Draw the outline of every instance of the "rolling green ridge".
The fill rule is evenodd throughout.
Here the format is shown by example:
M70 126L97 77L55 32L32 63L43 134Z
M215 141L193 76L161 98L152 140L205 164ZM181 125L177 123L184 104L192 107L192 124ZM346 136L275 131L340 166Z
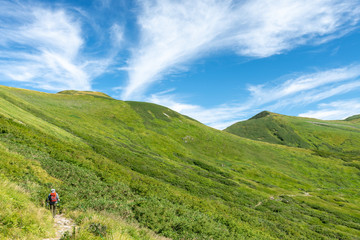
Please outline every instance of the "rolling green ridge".
M294 117L277 114L265 111L258 114L246 121L236 123L224 130L225 131L239 136L255 140L284 145L309 149L313 150L317 155L339 158L349 163L357 165L360 158L360 115L356 115L348 118L342 121L326 121L308 118Z
M342 145L344 157L339 157L340 151L328 152L340 142L329 137L311 142L290 125L278 123L289 138L283 138L283 145L251 140L213 129L164 107L148 103L119 101L101 93L69 91L51 94L0 86L0 175L10 183L20 187L27 198L26 202L41 210L41 205L50 188L56 188L62 200L62 210L72 217L81 228L76 239L122 239L160 239L164 237L178 239L360 239L360 171L357 156L358 137ZM18 223L22 217L15 214L0 211L0 238L10 238L9 231L22 228ZM327 132L336 136L340 133L358 135L356 118L327 127ZM27 235L45 237L50 230L45 221L42 231L36 231L31 228L20 231L16 237L20 239ZM309 120L317 123L307 123L315 129L324 128L329 123L318 120ZM22 209L13 202L9 202L13 213ZM265 119L273 114L253 120ZM321 141L330 146L320 146ZM5 201L0 197L1 206ZM99 226L96 231L91 226ZM34 215L34 224L38 224ZM16 193L8 192L9 196ZM317 149L314 144L320 145Z
M356 123L360 122L360 114L359 115L355 115L347 118L344 120L347 121L358 122Z

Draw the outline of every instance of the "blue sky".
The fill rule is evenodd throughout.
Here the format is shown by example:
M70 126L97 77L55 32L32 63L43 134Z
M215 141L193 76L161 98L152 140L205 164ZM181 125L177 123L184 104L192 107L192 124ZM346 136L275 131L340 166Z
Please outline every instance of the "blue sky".
M237 121L246 119L263 110L267 110L288 115L310 117L322 119L341 119L360 113L360 0L308 0L296 1L280 0L276 1L268 0L235 1L227 0L150 0L137 1L113 0L49 1L0 1L0 84L54 93L67 89L101 91L117 99L153 102L170 108L215 128L222 129Z

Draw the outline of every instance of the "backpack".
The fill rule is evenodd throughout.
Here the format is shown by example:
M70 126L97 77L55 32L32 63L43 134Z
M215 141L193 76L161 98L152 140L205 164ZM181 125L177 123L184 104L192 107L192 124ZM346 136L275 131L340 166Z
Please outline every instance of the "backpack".
M56 196L57 196L56 192L52 193L50 193L49 200L50 198L50 202L57 202L57 200Z

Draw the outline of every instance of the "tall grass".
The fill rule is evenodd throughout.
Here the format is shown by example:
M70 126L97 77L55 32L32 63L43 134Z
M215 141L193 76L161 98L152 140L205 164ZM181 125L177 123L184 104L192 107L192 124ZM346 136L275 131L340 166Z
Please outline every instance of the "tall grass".
M8 181L5 177L0 175L0 239L38 239L45 236L51 236L54 232L52 218L49 211L34 204L30 199L29 193L19 186Z

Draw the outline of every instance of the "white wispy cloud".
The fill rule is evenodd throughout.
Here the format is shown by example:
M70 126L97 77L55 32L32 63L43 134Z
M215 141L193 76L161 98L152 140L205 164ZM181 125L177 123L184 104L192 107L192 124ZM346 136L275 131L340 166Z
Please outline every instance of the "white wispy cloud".
M347 118L347 117L355 115L360 114L360 99L350 99L348 100L336 101L329 103L323 103L318 105L319 110L313 110L298 115L301 117L305 117L321 119L326 120L339 120Z
M250 104L263 105L270 103L284 106L296 103L299 104L306 104L324 99L338 94L347 92L359 87L359 82L357 81L360 77L360 65L356 64L345 67L327 70L309 74L304 74L295 78L291 78L275 86L263 85L250 86L248 89L250 91L251 99Z
M242 15L241 19L243 24L241 28L236 26L235 33L232 37L239 49L239 54L243 55L259 57L265 57L284 52L300 45L322 43L340 36L351 30L354 25L359 21L360 8L358 7L359 1L345 1L321 0L313 1L309 0L301 1L293 1L281 0L277 1L265 0L258 0L254 1L249 1L235 12Z
M173 68L195 57L195 54L201 54L208 46L213 44L217 35L221 34L221 29L227 25L222 23L228 21L225 14L229 11L230 1L217 2L213 1L170 1L166 0L155 2L143 2L143 12L140 14L138 22L140 29L141 39L140 46L133 51L133 56L129 61L129 82L123 94L123 98L127 99L136 95L139 96L152 82L160 79L164 73L168 73L174 70Z
M281 0L277 1L265 0L256 0L241 2L226 0L171 1L167 0L141 1L142 8L138 19L138 24L140 28L140 44L132 53L128 68L129 80L121 97L127 99L141 99L145 91L151 84L164 78L166 74L176 72L191 61L210 52L223 49L230 49L243 56L260 57L266 57L283 52L304 44L319 44L341 36L352 29L359 21L360 12L359 1L318 0L292 1Z
M91 90L91 81L97 76L103 73L111 63L111 57L97 57L93 59L84 53L86 43L83 36L81 18L62 8L52 9L44 7L40 4L29 2L25 5L16 2L4 1L0 1L1 6L0 15L1 32L0 39L0 75L2 81L17 81L25 85L47 90L61 90L66 89ZM122 34L119 26L114 25L110 34L116 43L121 42Z
M210 108L205 108L201 106L197 105L188 104L173 92L165 92L157 94L153 94L146 100L155 103L167 106L167 107L196 119L212 127L219 129L223 129L240 120L248 118L262 110L266 110L275 111L281 109L292 107L297 107L311 104L315 104L323 100L327 99L360 89L360 65L354 64L345 67L321 71L313 73L305 74L292 78L286 79L279 83L271 86L265 85L250 86L248 89L250 94L248 99L245 103L231 104L224 104ZM360 112L356 103L352 109L351 105L346 106L346 103L355 103L350 101L348 102L336 102L329 104L320 104L320 110L310 111L300 116L309 116L325 119L329 117L333 119L341 119Z

